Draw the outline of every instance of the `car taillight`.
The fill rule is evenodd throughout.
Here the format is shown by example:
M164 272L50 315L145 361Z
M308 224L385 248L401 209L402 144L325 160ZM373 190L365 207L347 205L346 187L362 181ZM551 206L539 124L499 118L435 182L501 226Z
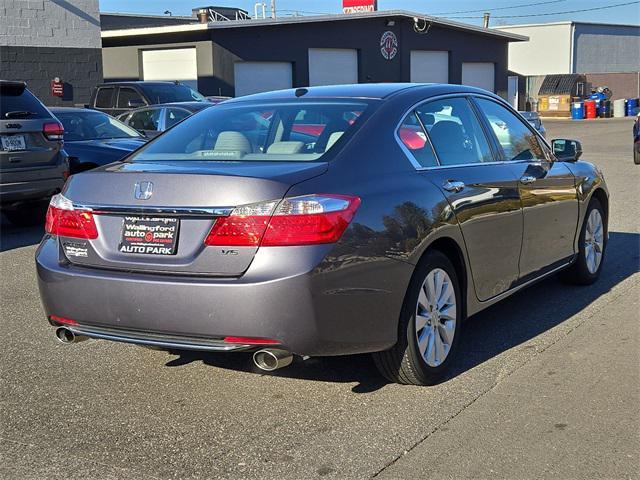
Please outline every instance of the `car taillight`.
M211 246L291 246L333 243L338 241L353 218L360 203L360 198L352 196L327 194L286 198L281 201L271 201L237 207L229 216L218 218L205 240L205 244Z
M60 236L87 239L94 239L98 237L98 231L91 211L74 208L72 202L61 194L57 194L52 197L46 214L45 231L50 234Z
M59 141L63 140L64 129L62 124L55 122L52 122L43 124L43 133L45 137L49 140L55 141Z

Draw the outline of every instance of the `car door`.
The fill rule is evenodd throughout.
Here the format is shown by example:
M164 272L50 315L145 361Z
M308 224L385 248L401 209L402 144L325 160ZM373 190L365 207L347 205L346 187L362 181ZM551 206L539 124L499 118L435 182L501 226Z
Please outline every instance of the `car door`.
M575 254L574 243L578 222L579 208L575 177L565 163L554 161L546 144L538 137L530 126L507 107L492 99L476 97L474 101L490 126L503 158L519 181L518 187L522 204L524 225L522 250L519 263L521 281L547 270L566 262Z
M501 162L496 162L494 150L468 98L460 96L429 101L416 108L404 121L397 135L419 169L445 196L460 225L469 259L476 295L481 300L487 300L509 289L519 278L518 263L522 240L522 219L517 180L512 171Z
M162 107L152 107L134 111L131 115L128 121L128 125L137 130L148 138L153 138L161 133L161 120L164 108Z

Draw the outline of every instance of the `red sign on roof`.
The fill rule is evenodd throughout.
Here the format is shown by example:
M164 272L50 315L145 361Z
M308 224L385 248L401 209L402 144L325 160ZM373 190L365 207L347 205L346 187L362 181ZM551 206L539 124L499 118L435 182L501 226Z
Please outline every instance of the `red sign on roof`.
M353 13L370 12L377 11L377 0L343 0L343 13Z

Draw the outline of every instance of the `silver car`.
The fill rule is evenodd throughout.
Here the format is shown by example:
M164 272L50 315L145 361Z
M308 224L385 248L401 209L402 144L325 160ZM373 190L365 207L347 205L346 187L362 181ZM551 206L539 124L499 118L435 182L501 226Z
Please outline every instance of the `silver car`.
M481 89L451 85L366 84L362 85L301 88L232 99L187 118L124 160L73 176L50 204L45 235L36 256L39 285L46 315L63 343L95 338L173 349L253 352L257 366L268 371L291 363L293 355L316 356L372 352L382 374L391 381L423 385L439 381L455 359L465 318L554 273L561 272L567 281L588 285L599 277L606 248L609 198L602 174L591 164L580 160L580 142L562 138L549 144L503 100Z

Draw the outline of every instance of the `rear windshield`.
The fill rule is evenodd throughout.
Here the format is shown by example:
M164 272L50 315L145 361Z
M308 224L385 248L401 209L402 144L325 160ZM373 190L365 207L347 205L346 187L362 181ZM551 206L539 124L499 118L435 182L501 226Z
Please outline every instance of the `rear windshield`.
M202 111L188 118L152 142L132 157L131 161L186 160L239 161L309 161L318 160L335 145L342 143L361 123L363 114L368 107L368 103L336 101L314 103L294 101L282 103L248 103L222 104Z
M142 138L140 134L135 130L122 123L118 120L100 112L87 111L85 112L68 112L60 111L56 113L57 118L63 123L64 129L64 140L69 141L77 141L101 139L124 138Z
M152 104L179 102L202 101L207 101L205 97L198 92L187 86L182 84L158 84L150 85L141 85L141 87Z
M0 84L0 119L15 118L29 119L30 118L51 118L51 115L36 97L24 87L10 84Z

